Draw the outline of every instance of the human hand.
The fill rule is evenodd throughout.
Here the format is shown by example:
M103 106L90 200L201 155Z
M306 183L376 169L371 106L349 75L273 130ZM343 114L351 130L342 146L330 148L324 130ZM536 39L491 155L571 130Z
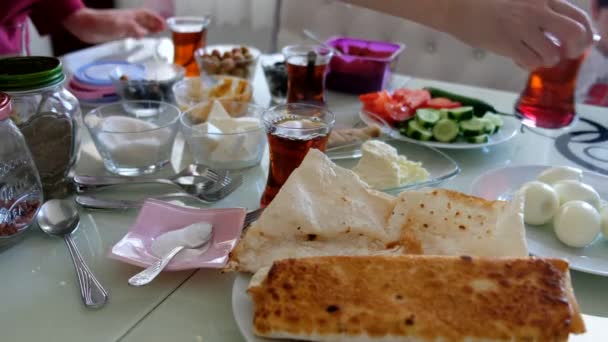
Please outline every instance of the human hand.
M117 39L129 37L140 38L150 33L155 33L164 30L165 26L164 20L156 14L146 9L132 9L98 10L85 8L76 12L67 18L63 24L66 29L84 42L95 44Z
M586 48L592 43L593 35L589 19L585 12L564 0L465 0L455 1L447 1L448 7L444 31L448 32L468 44L484 48L513 59L519 65L530 70L540 67L549 67L554 65L564 58L575 58L583 54Z

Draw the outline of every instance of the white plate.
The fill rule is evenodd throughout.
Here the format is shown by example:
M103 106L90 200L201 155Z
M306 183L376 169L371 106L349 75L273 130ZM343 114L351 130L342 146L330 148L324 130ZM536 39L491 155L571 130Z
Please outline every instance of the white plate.
M232 290L232 307L233 315L238 327L246 342L289 342L288 340L280 339L267 339L255 336L253 330L253 304L249 296L246 291L251 277L251 275L241 273L236 276ZM608 318L584 315L583 316L588 332L582 335L572 336L568 341L575 342L589 342L606 341L606 336L608 333L608 329L605 328L608 323Z
M248 342L266 342L270 341L279 342L286 340L266 339L255 336L253 330L253 303L246 291L251 277L249 274L239 273L234 280L232 291L232 305L233 315L239 329L244 338Z
M568 260L572 269L603 276L608 276L608 242L603 240L601 236L590 245L584 248L574 248L566 246L557 239L550 224L543 226L526 226L526 235L530 253L538 256L563 258ZM491 200L508 197L526 182L536 179L537 175L551 166L535 165L526 165L501 168L489 171L477 178L472 185L471 194ZM608 177L589 171L583 171L583 182L588 184L595 188L604 200L608 200Z
M437 148L446 149L474 149L492 146L503 143L511 139L517 135L522 124L515 118L502 116L504 124L497 133L490 135L488 143L478 144L470 143L458 141L450 143L445 143L434 141L423 141L412 139L401 134L398 129L392 127L384 128L388 131L388 135L395 139L421 144ZM360 119L369 125L375 123L364 111L360 111Z

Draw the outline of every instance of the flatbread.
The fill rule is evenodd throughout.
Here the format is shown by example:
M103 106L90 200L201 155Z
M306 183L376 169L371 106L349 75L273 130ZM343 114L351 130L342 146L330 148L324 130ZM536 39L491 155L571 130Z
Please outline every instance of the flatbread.
M528 256L528 251L525 236L525 228L523 220L523 194L516 194L511 202L491 201L444 189L424 189L426 190L403 192L399 196L387 230L392 231L401 231L399 245L404 247L404 252L410 254L441 255L504 256Z
M255 272L262 267L271 265L274 260L300 257L326 255L365 255L387 251L387 244L398 240L398 232L387 232L386 227L395 203L395 197L371 189L354 173L333 163L327 156L318 150L311 149L301 164L290 176L279 192L258 220L247 231L235 249L231 253L227 269L250 272Z
M261 337L286 338L319 341L441 341L445 342L538 341L567 341L569 333L585 333L584 324L572 290L567 262L558 259L518 258L489 258L409 255L405 256L351 256L319 257L276 261L267 274L257 274L248 290L254 305L254 332Z

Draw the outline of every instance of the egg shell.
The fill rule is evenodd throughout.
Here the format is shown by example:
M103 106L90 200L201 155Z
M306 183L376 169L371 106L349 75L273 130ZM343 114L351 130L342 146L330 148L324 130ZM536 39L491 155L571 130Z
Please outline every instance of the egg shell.
M549 223L559 208L559 197L552 187L542 182L536 181L525 183L522 188L524 195L524 222L531 225L540 225Z
M571 180L582 181L583 175L582 170L577 168L566 166L562 166L558 167L554 167L547 169L539 174L536 180L552 185L560 181L567 180Z
M601 227L604 239L608 241L608 205L605 205L600 211Z
M566 180L555 183L553 187L559 197L561 205L570 201L580 200L588 203L597 210L600 208L601 200L599 195L595 189L589 185L575 180Z
M600 216L597 210L588 203L580 200L574 200L566 203L560 207L554 218L554 230L558 239L565 244L571 247L580 248L585 247L596 239L600 232Z

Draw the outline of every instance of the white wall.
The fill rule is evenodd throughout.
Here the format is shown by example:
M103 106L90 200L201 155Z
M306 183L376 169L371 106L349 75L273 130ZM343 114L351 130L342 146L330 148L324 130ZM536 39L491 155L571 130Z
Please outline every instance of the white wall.
M52 56L52 49L50 39L49 37L41 37L38 33L36 29L28 19L29 28L30 42L30 51L31 55L46 56Z

